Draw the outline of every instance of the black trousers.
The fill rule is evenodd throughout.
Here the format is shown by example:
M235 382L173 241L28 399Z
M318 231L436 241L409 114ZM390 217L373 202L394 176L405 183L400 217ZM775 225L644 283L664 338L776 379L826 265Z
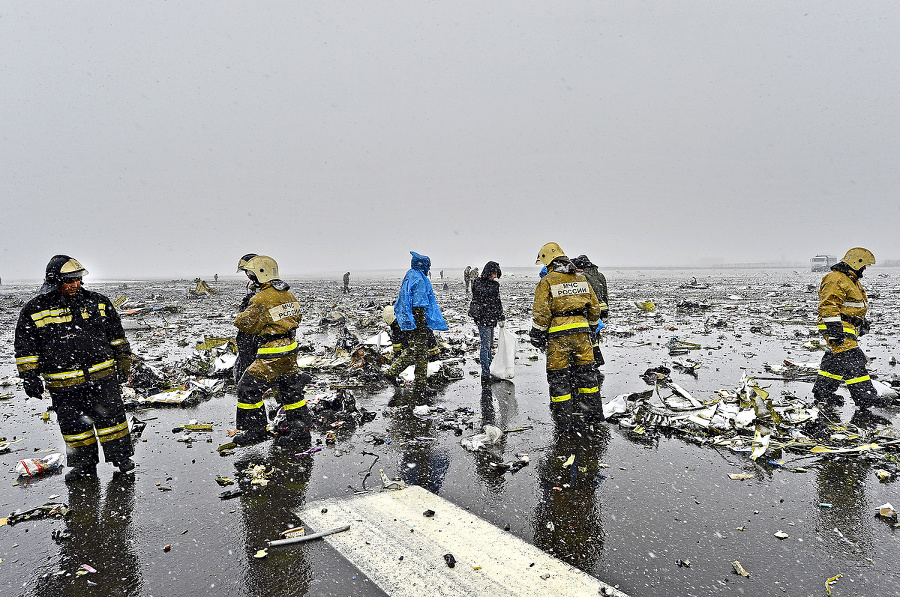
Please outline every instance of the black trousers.
M310 424L309 412L304 395L304 387L310 377L302 373L296 373L275 378L271 383L253 376L246 371L241 378L237 386L238 396L236 419L236 427L243 431L265 431L268 422L263 396L268 388L273 388L275 397L285 409L286 421L291 422L297 421Z
M867 408L878 404L879 399L866 367L866 357L861 348L858 347L838 353L826 352L823 356L815 383L813 387L813 395L818 399L825 400L838 389L842 382L846 384L853 400L859 408Z
M103 379L65 388L49 388L52 401L57 413L58 424L66 444L67 464L72 467L99 463L98 440L103 449L106 462L118 463L131 457L134 453L130 432L116 376L112 375Z

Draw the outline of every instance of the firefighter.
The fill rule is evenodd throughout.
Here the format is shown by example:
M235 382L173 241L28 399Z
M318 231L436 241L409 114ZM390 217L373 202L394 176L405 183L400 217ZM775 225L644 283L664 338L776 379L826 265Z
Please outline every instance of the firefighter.
M600 303L601 312L600 316L602 322L608 320L608 291L606 279L603 273L601 273L596 265L592 263L586 255L581 255L571 260L577 269L577 273L584 275L598 299ZM605 360L600 349L600 337L599 333L591 332L591 342L594 355L595 366L599 367L605 364Z
M539 251L536 264L545 264L549 273L541 279L535 291L532 326L530 336L533 345L546 351L546 367L551 403L551 412L558 426L566 427L571 419L573 393L577 393L582 411L595 420L603 420L602 408L589 333L599 325L601 308L598 299L585 278L577 274L575 266L566 256L557 243L552 242L544 245Z
M310 440L310 414L304 398L304 386L309 378L299 370L296 359L297 351L296 330L301 320L300 305L287 284L279 278L277 263L270 256L258 255L248 260L244 266L248 276L259 288L258 293L251 297L246 308L237 315L234 324L240 331L253 335L258 343L255 358L240 378L237 387L238 398L236 417L236 426L240 432L234 440L239 446L253 443L266 438L267 417L263 396L267 389L273 388L275 396L285 410L285 422L281 428L275 430L280 437L290 436L308 444Z
M878 405L880 401L866 368L867 359L858 343L858 338L869 331L870 323L865 317L867 312L867 297L860 280L866 267L875 263L874 255L868 249L857 247L849 250L841 261L831 267L831 271L824 276L819 288L818 327L826 339L828 348L823 356L812 392L816 400L832 410L844 402L835 393L841 382L845 383L858 410L853 416L858 420L864 419L879 420L883 418L868 411L870 407Z
M405 334L405 340L409 342L403 348L399 357L395 359L384 375L392 384L397 385L396 378L410 363L415 365L413 392L415 401L421 401L425 398L435 395L436 391L426 386L429 338L433 336L432 330L448 330L447 323L442 315L436 300L431 283L427 276L429 272L431 263L430 258L410 250L411 257L411 267L404 277L394 308L394 313L399 327Z
M14 342L17 368L28 397L41 398L46 384L66 446L67 462L71 469L66 475L67 482L82 477L96 477L99 459L98 440L103 449L105 459L124 473L134 470L132 441L119 386L129 376L131 350L113 303L106 296L82 288L82 279L88 272L78 261L66 255L56 255L48 262L44 283L38 294L23 307L17 323Z
M237 357L233 369L233 379L236 386L247 367L255 360L258 346L258 336L239 330L236 335ZM246 269L246 265L249 260L258 255L254 253L248 253L240 258L237 265L237 273L244 272L248 279L245 295L240 304L239 312L245 310L249 305L250 300L258 291L259 287L250 276Z

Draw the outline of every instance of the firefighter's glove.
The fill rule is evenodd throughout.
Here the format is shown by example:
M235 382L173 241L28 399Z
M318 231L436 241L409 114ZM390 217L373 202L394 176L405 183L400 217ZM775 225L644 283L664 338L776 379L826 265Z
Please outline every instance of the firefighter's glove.
M845 335L842 322L826 322L826 334L829 343L835 346L840 346L844 341Z
M35 374L27 375L22 377L25 392L28 397L41 398L44 391L44 387L41 378Z
M857 335L862 336L870 332L871 323L868 319L863 319L859 326L857 328Z
M127 381L130 374L131 366L130 354L116 356L116 371L119 383L123 383Z
M533 346L543 351L546 347L548 342L548 332L536 329L537 328L532 328L529 332L530 341Z

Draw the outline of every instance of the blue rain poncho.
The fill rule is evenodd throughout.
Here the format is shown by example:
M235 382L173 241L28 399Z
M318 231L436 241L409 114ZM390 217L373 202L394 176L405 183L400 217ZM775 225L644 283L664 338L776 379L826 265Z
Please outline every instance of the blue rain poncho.
M426 323L431 330L448 331L448 325L442 315L436 300L431 283L427 276L431 264L430 259L426 256L410 251L412 256L411 263L411 268L404 277L394 309L397 321L402 331L408 331L416 328L412 307L421 307L425 308Z

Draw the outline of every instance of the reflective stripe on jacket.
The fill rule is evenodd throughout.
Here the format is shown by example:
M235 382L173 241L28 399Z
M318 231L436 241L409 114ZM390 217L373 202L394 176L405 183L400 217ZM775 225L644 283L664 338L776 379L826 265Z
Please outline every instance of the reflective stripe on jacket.
M864 289L853 271L844 272L840 269L836 269L824 276L819 289L818 328L825 335L826 324L840 322L846 335L845 341L838 347L832 347L832 351L836 353L845 351L857 347L858 326L854 323L864 319L867 312L867 297Z
M585 277L574 273L574 267L570 263L559 265L555 263L548 274L541 279L536 289L533 307L533 328L547 332L550 337L567 334L588 332L594 329L599 322L601 308L598 300Z
M271 283L264 284L258 293L251 298L246 309L237 315L234 324L239 330L258 337L260 342L256 352L256 358L270 359L283 357L297 352L298 344L293 334L302 318L300 306L295 296L284 282L276 281L285 289L279 290Z
M22 308L16 327L14 344L18 375L40 373L49 388L68 387L109 376L115 372L115 358L131 353L119 316L110 300L103 295L82 288L72 297L55 290L33 298Z

